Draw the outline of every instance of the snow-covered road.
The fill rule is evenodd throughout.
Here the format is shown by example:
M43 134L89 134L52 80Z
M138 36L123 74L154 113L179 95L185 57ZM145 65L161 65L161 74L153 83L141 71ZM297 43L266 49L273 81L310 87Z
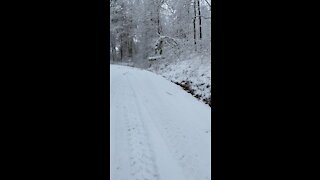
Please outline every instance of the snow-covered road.
M111 74L110 85L110 113L111 118L110 127L110 156L111 180L207 180L211 179L211 110L209 106L199 101L183 90L178 86L172 83L160 76L147 71L124 66L110 65Z

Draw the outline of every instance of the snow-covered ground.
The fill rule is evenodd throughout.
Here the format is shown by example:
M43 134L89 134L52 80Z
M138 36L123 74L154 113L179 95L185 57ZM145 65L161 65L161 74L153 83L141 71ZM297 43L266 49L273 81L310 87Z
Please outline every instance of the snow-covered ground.
M182 86L195 97L203 101L211 106L211 57L205 56L202 57L198 55L198 56L194 55L190 55L182 59L185 59L181 61L161 62L161 61L153 63L149 70L156 73L161 75L167 79Z
M110 83L111 90L110 91L110 139L110 156L111 180L207 180L211 179L211 108L198 100L175 84L158 75L151 72L130 67L115 65L110 65L111 76Z

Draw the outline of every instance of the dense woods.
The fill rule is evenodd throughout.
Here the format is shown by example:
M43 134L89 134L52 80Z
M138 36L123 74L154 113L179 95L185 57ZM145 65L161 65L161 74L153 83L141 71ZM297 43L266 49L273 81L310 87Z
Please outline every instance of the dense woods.
M170 61L176 61L190 54L198 54L211 56L211 0L110 0L110 58L112 62L131 62L138 66L146 66L149 57L160 57Z

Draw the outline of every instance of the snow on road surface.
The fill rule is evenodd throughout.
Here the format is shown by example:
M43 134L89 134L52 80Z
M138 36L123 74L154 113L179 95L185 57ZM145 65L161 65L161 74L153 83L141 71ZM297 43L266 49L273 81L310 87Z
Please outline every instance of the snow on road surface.
M114 65L110 65L111 74L110 85L110 114L111 118L110 127L110 160L111 180L211 180L211 110L208 106L196 99L186 92L180 87L172 83L160 76L147 71L124 66Z

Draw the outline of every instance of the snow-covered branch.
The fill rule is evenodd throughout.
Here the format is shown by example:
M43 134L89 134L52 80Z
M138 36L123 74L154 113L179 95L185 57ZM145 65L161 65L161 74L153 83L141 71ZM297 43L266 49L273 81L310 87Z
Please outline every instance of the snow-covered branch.
M210 8L211 10L211 4L206 0L205 1Z
M199 17L203 18L204 19L211 19L211 17L199 16L195 16L191 18L193 19Z

